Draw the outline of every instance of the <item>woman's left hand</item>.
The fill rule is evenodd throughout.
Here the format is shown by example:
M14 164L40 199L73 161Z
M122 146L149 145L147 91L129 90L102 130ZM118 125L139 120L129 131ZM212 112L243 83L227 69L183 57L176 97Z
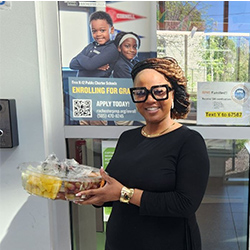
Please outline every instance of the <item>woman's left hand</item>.
M100 173L103 179L106 183L103 187L97 189L93 189L82 191L75 195L79 197L84 196L88 197L86 200L82 201L74 201L74 203L82 205L93 204L91 205L101 206L106 202L119 200L121 191L123 185L115 179L111 177L101 168Z

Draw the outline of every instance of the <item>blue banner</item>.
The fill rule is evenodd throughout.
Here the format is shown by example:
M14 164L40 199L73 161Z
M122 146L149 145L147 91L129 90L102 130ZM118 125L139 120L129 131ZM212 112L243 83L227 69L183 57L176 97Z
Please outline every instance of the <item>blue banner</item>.
M143 117L137 112L136 107L131 98L129 88L132 87L133 83L131 79L115 78L98 78L74 77L68 77L70 117L70 120L85 120L96 121L100 120L115 121L144 121Z

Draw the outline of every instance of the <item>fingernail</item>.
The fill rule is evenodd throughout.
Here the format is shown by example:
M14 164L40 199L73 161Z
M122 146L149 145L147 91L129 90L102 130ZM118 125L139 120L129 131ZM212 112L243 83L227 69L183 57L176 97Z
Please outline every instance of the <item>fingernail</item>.
M79 193L78 193L74 196L78 196L77 197L82 195Z

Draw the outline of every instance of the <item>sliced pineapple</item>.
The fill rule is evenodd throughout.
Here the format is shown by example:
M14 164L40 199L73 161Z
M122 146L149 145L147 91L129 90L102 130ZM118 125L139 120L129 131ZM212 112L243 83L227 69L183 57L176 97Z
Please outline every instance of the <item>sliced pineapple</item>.
M62 180L56 177L46 175L42 174L38 174L34 175L35 174L29 174L28 176L24 174L23 176L22 174L23 181L26 181L25 189L30 193L40 196L42 196L46 198L55 199L59 191L62 184Z

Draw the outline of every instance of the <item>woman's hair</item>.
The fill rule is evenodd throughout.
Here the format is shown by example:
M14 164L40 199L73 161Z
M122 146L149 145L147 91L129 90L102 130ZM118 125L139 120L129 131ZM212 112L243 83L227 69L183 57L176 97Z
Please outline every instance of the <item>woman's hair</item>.
M114 42L116 46L117 47L121 45L123 38L127 39L128 38L133 38L137 40L138 42L138 48L139 48L141 43L140 39L138 35L132 32L124 32L122 31L118 33L115 38Z
M170 57L163 58L149 58L139 62L134 66L131 73L133 81L139 72L145 69L153 69L160 73L164 76L167 81L169 81L174 91L174 107L171 111L171 117L174 119L181 119L186 117L190 110L190 106L189 95L186 90L187 86L187 80L184 75L183 71L174 58Z
M95 11L97 12L93 12L90 16L89 21L90 22L93 20L106 20L108 24L112 27L113 27L113 21L110 15L107 13L103 11Z

